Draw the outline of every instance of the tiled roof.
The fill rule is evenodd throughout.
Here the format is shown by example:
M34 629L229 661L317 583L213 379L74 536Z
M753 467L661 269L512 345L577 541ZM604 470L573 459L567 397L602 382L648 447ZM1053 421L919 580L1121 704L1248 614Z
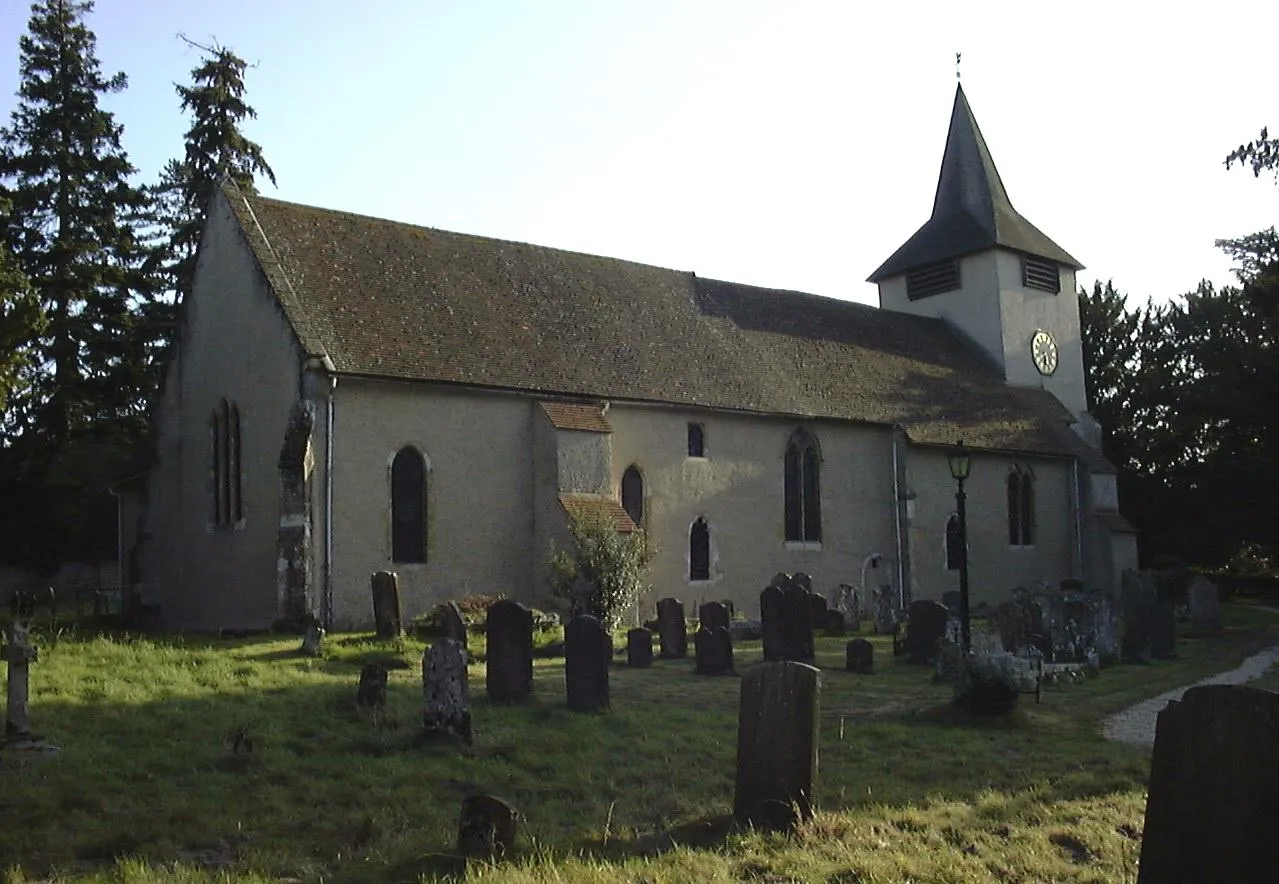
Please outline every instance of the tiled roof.
M1078 270L1083 266L1016 211L1012 205L962 88L957 88L932 215L928 221L868 278L873 283L936 262L998 246L1046 258Z
M543 401L539 404L556 429L573 430L601 433L612 433L612 428L599 405L580 403L556 402Z
M618 533L630 533L636 531L638 527L618 501L601 495L575 494L560 494L558 498L561 505L569 515L580 513L597 514L607 519L611 519Z
M1078 455L1088 448L1067 427L1069 416L1049 392L1010 388L992 366L941 321L810 295L698 278L694 274L572 252L443 231L225 191L249 242L308 355L329 356L338 373L482 386L554 396L653 402L770 414L899 424L914 442L950 445L960 438L973 448Z

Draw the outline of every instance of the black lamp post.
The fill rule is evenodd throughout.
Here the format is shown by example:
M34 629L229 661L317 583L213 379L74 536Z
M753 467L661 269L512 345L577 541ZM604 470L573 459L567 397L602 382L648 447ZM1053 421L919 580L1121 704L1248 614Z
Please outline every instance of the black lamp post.
M960 540L959 548L960 592L960 616L962 635L962 648L965 655L969 654L971 647L969 601L968 544L966 517L966 494L964 490L964 482L969 475L972 460L961 439L948 455L948 464L951 475L957 482L956 501Z

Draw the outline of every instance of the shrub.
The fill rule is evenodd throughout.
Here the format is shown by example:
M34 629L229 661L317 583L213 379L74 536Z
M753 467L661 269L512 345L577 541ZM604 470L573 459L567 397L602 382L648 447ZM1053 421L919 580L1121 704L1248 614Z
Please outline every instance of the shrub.
M966 659L955 686L954 701L957 705L979 715L991 715L1006 714L1016 708L1020 693L1020 678L1012 655L972 655Z
M569 600L572 614L588 613L599 618L610 631L618 627L625 612L638 602L648 588L647 577L652 554L646 536L642 530L626 533L618 532L611 518L603 513L587 511L570 512L568 526L574 545L573 552L554 548L548 564L547 581L554 597Z

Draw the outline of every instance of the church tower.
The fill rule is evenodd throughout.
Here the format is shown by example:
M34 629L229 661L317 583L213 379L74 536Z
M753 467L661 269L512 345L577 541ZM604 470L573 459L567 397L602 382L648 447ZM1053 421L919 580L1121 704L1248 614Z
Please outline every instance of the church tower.
M881 308L944 319L986 353L1011 385L1047 389L1086 425L1093 421L1084 417L1087 409L1075 275L1082 265L1017 212L1012 205L961 86L956 93L932 214L929 220L868 278L878 285Z

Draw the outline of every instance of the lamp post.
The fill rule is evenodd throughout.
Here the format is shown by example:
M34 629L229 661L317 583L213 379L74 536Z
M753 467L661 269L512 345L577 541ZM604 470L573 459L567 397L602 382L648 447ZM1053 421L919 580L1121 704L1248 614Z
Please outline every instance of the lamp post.
M951 475L957 482L956 501L960 540L959 550L960 578L960 616L963 654L967 655L971 649L969 602L968 545L966 517L966 495L963 484L969 475L971 463L970 456L961 439L948 455L948 464Z

